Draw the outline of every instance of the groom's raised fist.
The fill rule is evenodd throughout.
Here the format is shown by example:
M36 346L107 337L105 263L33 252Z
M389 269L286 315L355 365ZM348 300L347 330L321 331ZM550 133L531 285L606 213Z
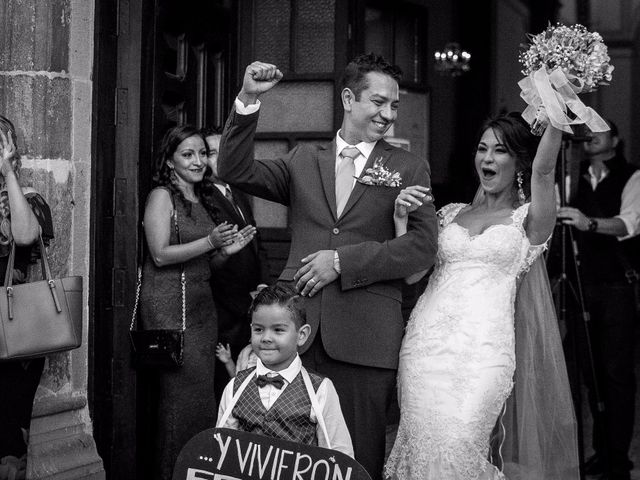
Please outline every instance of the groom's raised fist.
M269 90L279 82L283 76L282 72L274 65L257 61L247 66L244 76L242 88L238 97L245 105L255 103L259 95Z

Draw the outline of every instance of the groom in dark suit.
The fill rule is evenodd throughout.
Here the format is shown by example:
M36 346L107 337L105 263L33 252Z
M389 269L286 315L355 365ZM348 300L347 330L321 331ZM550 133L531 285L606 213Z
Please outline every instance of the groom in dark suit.
M407 234L396 238L393 219L394 202L400 190L397 180L404 186L419 185L430 187L428 162L390 144L381 139L396 119L399 99L398 79L401 71L374 54L360 56L348 64L344 73L341 95L344 115L341 128L328 148L299 145L282 158L274 160L254 160L254 137L259 115L259 96L274 87L283 76L276 66L259 62L252 63L246 69L241 90L225 127L220 145L219 174L225 180L251 194L289 206L292 241L287 264L279 280L293 282L306 297L307 319L313 329L310 338L301 350L304 365L332 379L338 392L343 413L353 439L356 458L369 472L374 480L382 478L387 408L392 397L404 324L401 313L401 286L403 277L430 268L434 261L437 247L437 222L432 202L426 201L410 215Z

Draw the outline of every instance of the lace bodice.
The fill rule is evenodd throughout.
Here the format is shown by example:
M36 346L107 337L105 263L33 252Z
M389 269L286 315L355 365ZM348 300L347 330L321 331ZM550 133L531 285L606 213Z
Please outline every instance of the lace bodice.
M508 275L520 275L530 267L533 262L546 248L546 244L531 246L524 229L524 224L530 204L525 204L513 211L511 217L512 223L491 225L478 235L470 235L468 230L453 221L465 204L458 203L445 206L438 213L440 221L438 265L444 265L448 263L454 264L458 262L479 262L485 265L492 266Z

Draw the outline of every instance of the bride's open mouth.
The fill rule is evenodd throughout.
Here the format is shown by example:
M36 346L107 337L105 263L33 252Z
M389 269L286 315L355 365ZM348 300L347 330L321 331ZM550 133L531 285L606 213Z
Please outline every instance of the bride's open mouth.
M481 170L482 176L484 179L489 180L495 177L497 173L496 171L490 168L484 167Z

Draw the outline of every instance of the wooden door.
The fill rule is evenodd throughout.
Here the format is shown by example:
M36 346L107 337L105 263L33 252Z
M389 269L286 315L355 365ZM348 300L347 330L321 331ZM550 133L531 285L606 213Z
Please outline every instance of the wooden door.
M142 119L143 124L140 177L141 193L147 193L150 185L157 145L167 128L187 123L202 127L207 126L222 127L230 104L229 60L232 54L230 31L234 15L222 0L190 0L178 2L174 0L155 0L151 18L144 36L143 108Z
M132 366L128 330L135 295L136 275L141 235L140 222L147 194L151 188L156 146L167 127L190 122L198 126L221 126L229 106L229 58L234 58L230 40L235 23L234 3L222 0L98 0L96 4L96 34L95 39L92 194L92 256L90 280L90 334L89 395L96 442L109 480L146 480L145 461L152 438L148 438L145 384Z

